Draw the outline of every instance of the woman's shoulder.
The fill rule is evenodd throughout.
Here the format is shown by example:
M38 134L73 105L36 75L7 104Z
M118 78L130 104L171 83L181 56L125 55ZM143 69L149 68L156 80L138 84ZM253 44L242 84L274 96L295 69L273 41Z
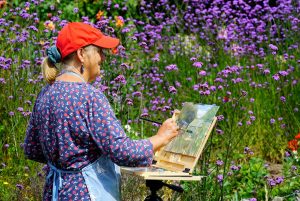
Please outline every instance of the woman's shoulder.
M95 86L90 85L88 90L90 90L91 98L95 100L95 99L100 100L98 99L102 100L105 99L106 101L106 97L100 89L93 87Z

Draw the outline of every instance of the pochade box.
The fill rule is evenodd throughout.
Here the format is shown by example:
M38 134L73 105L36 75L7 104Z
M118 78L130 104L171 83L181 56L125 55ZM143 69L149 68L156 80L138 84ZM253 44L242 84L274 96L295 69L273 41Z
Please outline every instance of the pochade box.
M146 180L201 180L202 176L192 175L195 167L203 151L207 141L217 121L216 114L219 108L218 106L212 105L185 103L181 111L174 116L173 117L176 121L180 129L178 135L166 146L159 149L155 154L153 164L149 167L121 167L121 171L124 173L140 176Z

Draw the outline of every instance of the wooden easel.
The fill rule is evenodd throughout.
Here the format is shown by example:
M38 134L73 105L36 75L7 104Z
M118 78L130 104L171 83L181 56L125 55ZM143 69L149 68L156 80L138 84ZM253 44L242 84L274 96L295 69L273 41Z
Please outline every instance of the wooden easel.
M152 166L148 167L121 167L121 171L124 173L138 176L146 180L146 185L151 189L151 195L146 198L147 201L154 200L162 200L156 195L156 191L166 184L161 181L165 180L169 180L178 181L182 180L187 181L199 181L205 176L192 175L194 169L205 147L207 141L217 121L215 116L207 131L205 135L203 140L198 148L197 154L194 156L171 152L167 151L163 148L156 152L154 158ZM172 186L167 186L172 189L176 190L177 187L172 188ZM181 189L177 189L179 191Z

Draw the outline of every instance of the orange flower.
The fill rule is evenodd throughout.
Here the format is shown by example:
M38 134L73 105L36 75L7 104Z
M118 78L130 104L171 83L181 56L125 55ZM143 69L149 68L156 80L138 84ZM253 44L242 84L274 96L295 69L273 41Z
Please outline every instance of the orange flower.
M44 24L47 29L51 30L51 31L55 29L55 24L51 21L46 21Z
M6 4L7 3L6 0L0 0L0 9L4 7Z
M300 133L298 133L295 137L295 139L300 140Z
M118 52L117 46L116 48L114 48L111 50L112 54L117 54Z
M297 151L298 147L298 141L295 139L291 140L288 142L288 148L292 150L293 151Z
M99 10L97 14L96 15L96 19L99 20L103 17L101 16L104 16L104 12L100 10Z
M124 21L122 17L120 16L116 16L115 18L116 22L116 26L118 27L122 27L124 25Z

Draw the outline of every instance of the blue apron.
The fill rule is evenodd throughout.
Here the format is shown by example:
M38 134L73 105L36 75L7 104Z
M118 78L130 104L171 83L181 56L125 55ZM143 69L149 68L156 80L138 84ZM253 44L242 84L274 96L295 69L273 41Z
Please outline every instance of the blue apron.
M86 185L88 189L89 194L92 201L120 201L120 170L119 166L115 165L109 158L105 156L101 156L99 159L80 170L76 171L61 170L56 168L56 167L49 163L48 164L50 168L49 174L47 176L47 180L53 177L52 197L52 201L58 201L59 191L62 187L62 179L61 174L66 174L79 173L81 172L85 180Z

